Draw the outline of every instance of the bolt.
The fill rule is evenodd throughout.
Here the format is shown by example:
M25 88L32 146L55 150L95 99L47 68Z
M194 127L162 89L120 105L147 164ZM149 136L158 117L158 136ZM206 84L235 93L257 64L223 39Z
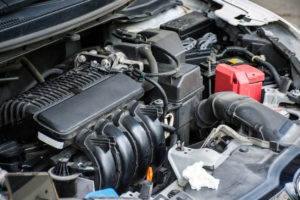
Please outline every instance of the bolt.
M86 56L82 55L81 54L78 58L78 62L81 63L86 62L87 59Z
M300 92L297 88L296 90L292 90L291 93L292 95L298 98L299 96L300 98Z
M63 163L67 163L69 159L65 157L61 157L63 158L59 158L59 162Z
M92 61L91 62L91 66L93 67L97 67L99 63L95 60L94 60Z
M246 147L242 147L238 150L243 153L246 153L250 150Z
M105 68L106 69L107 69L111 67L111 64L109 60L107 59L102 59L101 62L101 66Z
M176 150L179 151L184 151L185 147L184 146L184 142L178 141L177 142L177 146Z
M97 55L99 53L95 50L90 50L89 53L95 55Z
M163 107L164 103L162 99L157 99L153 102L154 104L154 105L159 107Z

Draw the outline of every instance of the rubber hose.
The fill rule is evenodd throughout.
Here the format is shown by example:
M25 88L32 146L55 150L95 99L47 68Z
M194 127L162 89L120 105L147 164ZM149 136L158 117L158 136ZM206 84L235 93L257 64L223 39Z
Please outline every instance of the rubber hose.
M215 125L220 122L224 122L229 124L233 124L239 126L244 125L251 129L254 137L270 141L277 141L285 135L290 129L294 124L292 121L282 115L267 107L255 100L249 97L239 95L233 92L220 92L212 95L207 99L202 101L198 106L196 112L195 116L198 127L203 128L209 128Z
M166 50L162 48L154 43L151 43L151 46L156 48L164 54L171 58L176 64L176 67L172 70L166 72L154 73L145 73L146 76L151 77L159 77L172 76L179 72L180 68L180 64L177 58L169 52Z
M149 64L150 73L158 73L158 65L154 56L149 46L146 46L141 48L140 47L139 51L144 58L146 58ZM147 91L151 90L154 86L148 82L144 82L143 86L146 91ZM152 80L157 82L158 80L157 76L156 78L155 76Z

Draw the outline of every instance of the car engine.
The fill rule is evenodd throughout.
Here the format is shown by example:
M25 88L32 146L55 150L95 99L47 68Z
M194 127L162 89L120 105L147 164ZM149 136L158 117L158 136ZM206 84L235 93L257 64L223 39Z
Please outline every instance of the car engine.
M274 35L282 29L272 24L261 27L251 27L233 26L204 12L190 8L189 12L176 16L154 27L145 20L125 18L108 20L97 26L74 33L54 42L5 62L0 71L0 168L11 174L21 174L47 172L53 182L60 198L89 198L167 199L284 199L283 195L297 200L300 194L294 186L300 164L300 109L299 73L300 65L295 54ZM211 177L211 182L201 182L201 176L194 175L194 182L183 173L190 167L197 167L195 163ZM92 193L96 191L112 190L113 194L105 196ZM185 7L180 3L173 6L170 10ZM217 9L217 5L212 4L211 9Z

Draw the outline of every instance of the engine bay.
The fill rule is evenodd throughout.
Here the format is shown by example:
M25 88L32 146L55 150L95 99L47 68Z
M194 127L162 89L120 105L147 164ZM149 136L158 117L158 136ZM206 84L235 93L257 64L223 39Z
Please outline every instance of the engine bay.
M283 28L275 24L259 27L233 26L207 12L201 12L183 4L177 4L173 9L182 9L181 13L167 20L155 15L159 29L147 20L111 19L104 23L77 33L71 34L55 42L1 64L0 75L0 168L11 174L19 174L48 172L60 198L85 198L171 199L279 199L284 195L298 199L298 192L292 185L300 165L300 106L299 73L300 63L293 52L281 43L280 39L274 36ZM202 174L196 176L196 171L204 169L210 183L199 183ZM195 179L187 178L183 172L192 165ZM113 190L108 196L92 196L94 191ZM90 188L83 191L77 189L89 184ZM210 10L216 10L218 5L212 4ZM15 189L3 186L9 193ZM274 31L273 37L269 30Z

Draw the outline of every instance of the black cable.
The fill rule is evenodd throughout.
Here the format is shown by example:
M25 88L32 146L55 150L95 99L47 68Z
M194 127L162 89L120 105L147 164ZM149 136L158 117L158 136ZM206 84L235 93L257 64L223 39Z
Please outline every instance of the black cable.
M63 74L64 71L62 69L56 68L53 68L49 69L41 74L42 75L44 79L46 79L51 76L55 75L59 76L59 75ZM28 90L36 86L38 82L34 80L34 81L31 82L27 87L22 90L23 92Z
M150 73L158 73L158 65L156 60L149 45L145 45L145 46L140 48L139 51L143 57L147 59L149 66ZM153 87L153 85L147 82L144 82L143 84L143 88L147 91L151 90ZM153 78L153 80L157 82L158 81L158 77Z
M176 65L175 69L171 70L167 72L153 73L145 73L145 76L152 77L159 77L172 76L179 72L180 68L180 64L177 58L169 52L156 44L152 42L150 43L152 47L154 47L172 59L176 64Z
M150 47L147 46L139 48L139 52L140 52L142 56L146 58L149 64L150 72L150 73L157 74L158 72L158 65L156 60L154 56L153 57L152 49L151 51Z
M176 128L175 128L172 126L170 126L164 123L161 123L161 125L165 131L167 131L173 134L174 133L176 132Z
M165 117L168 111L168 98L164 90L160 84L150 78L145 76L144 79L150 83L158 89L161 94L163 102L164 102L163 112L163 116Z
M166 77L175 75L178 71L175 69L167 72L155 73L146 73L144 74L148 77Z
M152 48L153 47L154 47L172 59L176 64L176 68L167 72L148 73L145 73L145 76L152 77L165 77L172 76L178 73L180 68L180 63L176 57L169 52L153 42L154 41L145 41L148 39L144 38L141 40L136 40L136 38L137 34L129 32L125 30L121 29L118 29L112 34L116 37L124 41L132 43L146 44L150 44ZM143 35L138 34L141 36Z
M0 78L0 83L5 82L10 82L19 80L19 77L6 77L4 78Z
M280 76L273 65L270 63L265 61L258 57L254 57L253 60L254 61L260 65L261 65L268 69L271 73L274 79L278 86L281 86L281 80Z
M29 71L32 75L37 81L37 82L41 83L45 82L45 80L41 73L40 73L30 60L29 61L26 57L23 57L22 56L21 61Z

